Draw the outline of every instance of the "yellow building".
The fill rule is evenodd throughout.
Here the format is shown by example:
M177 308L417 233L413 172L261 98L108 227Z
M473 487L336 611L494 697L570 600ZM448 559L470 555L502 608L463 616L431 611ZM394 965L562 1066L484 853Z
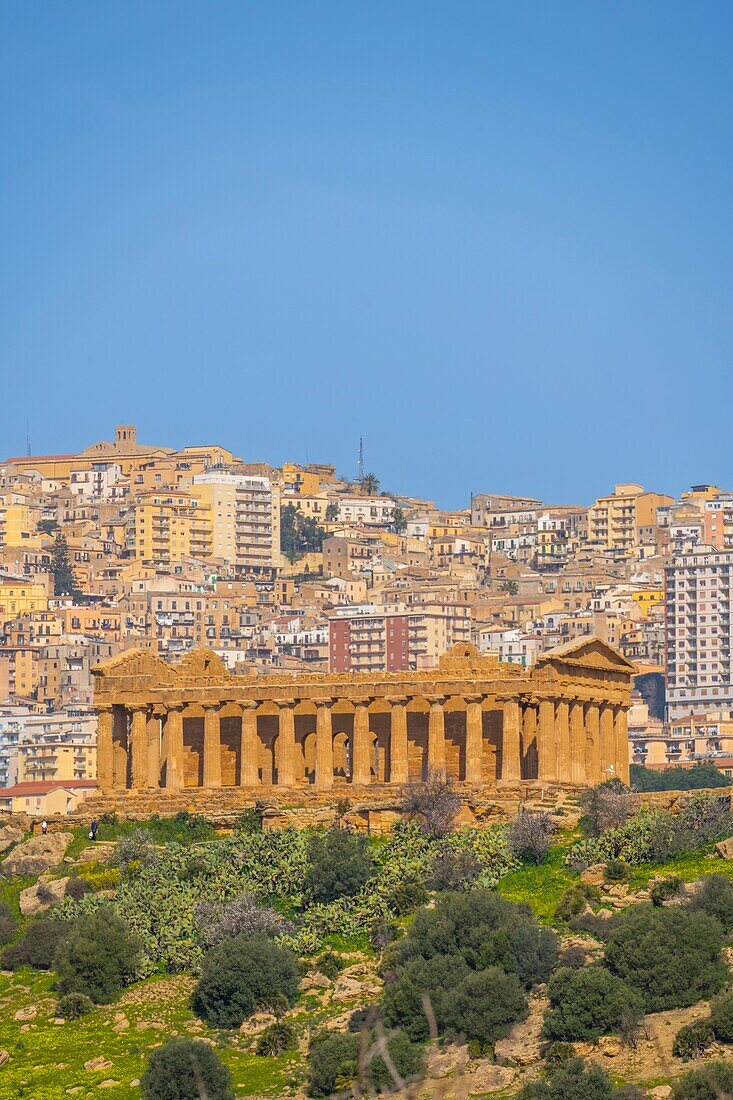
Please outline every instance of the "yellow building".
M661 494L645 492L642 486L634 483L623 483L615 486L613 494L600 498L588 509L588 541L599 543L608 549L619 552L629 551L640 544L640 528L647 528L656 526L657 508L674 505L674 498Z
M40 819L72 813L79 803L97 791L97 782L93 780L71 780L65 781L25 782L0 790L0 811L12 814L26 814Z
M37 550L41 548L42 542L42 537L38 532L37 526L40 515L40 511L36 508L29 506L24 500L15 499L11 495L4 497L0 497L0 547L23 547Z
M8 621L24 613L48 609L48 599L46 583L39 581L34 581L24 578L0 577L0 624L4 625Z
M206 510L195 497L187 492L152 492L142 493L130 514L127 529L127 549L129 554L139 561L163 565L179 562L185 557L208 557L211 553L211 533Z
M315 496L319 494L323 481L333 481L335 474L335 467L328 465L310 464L304 468L294 463L285 463L282 468L282 481L286 490L304 496Z

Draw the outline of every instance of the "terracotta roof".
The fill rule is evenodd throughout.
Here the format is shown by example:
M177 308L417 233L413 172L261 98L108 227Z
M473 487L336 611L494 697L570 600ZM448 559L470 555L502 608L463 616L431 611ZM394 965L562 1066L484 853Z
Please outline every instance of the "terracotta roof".
M17 797L47 794L56 789L97 789L97 780L48 780L50 781L23 782L7 788L0 788L0 800L7 797Z
M8 464L20 462L25 464L36 461L67 460L76 459L79 455L71 454L53 454L51 455L19 456L15 456L7 459L4 464Z

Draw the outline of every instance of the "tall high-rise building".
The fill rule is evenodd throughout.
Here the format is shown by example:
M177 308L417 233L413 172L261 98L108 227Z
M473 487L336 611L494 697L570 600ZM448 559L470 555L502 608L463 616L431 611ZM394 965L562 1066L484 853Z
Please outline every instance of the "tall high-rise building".
M267 477L242 475L223 469L214 468L195 475L191 491L206 509L211 533L210 550L212 557L225 559L241 572L261 568L277 568L280 560L280 491Z
M670 720L689 713L719 712L725 717L733 715L733 667L731 663L731 644L733 637L731 626L730 605L733 574L733 553L720 552L709 546L697 546L678 555L666 569L666 629L667 709Z

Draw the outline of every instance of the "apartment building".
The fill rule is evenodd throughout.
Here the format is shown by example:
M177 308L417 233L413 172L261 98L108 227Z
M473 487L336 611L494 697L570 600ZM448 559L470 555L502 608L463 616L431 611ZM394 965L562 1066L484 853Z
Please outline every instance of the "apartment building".
M356 608L340 608L329 620L329 671L334 672L366 672L415 670L435 667L441 655L454 644L470 641L471 629L470 608L466 606L434 604L416 608L404 606L388 607L369 605Z
M588 538L590 542L598 543L608 550L620 553L630 552L641 542L641 529L652 530L657 526L657 509L674 505L674 497L645 491L643 487L634 483L622 483L615 486L614 493L597 499L588 511Z
M281 506L280 489L264 476L246 476L221 468L214 468L194 476L192 491L205 513L209 534L209 555L222 559L233 566L238 576L279 567L280 561L280 522Z
M0 787L8 787L18 782L22 770L27 779L32 775L36 780L69 779L93 779L96 774L96 745L97 715L90 710L82 709L39 714L29 706L17 706L0 707Z
M731 665L731 644L733 633L731 627L730 606L733 571L733 553L716 551L713 547L697 546L674 558L665 571L665 593L667 696L668 717L670 721L692 713L720 712L725 716L733 716L733 669Z
M337 518L339 522L367 526L386 526L391 523L396 503L394 499L387 497L352 496L344 495L336 497L334 501L338 506L338 514Z
M187 557L209 557L211 553L210 526L205 513L196 497L187 492L152 492L141 493L129 514L126 533L126 550L128 555L143 562L161 566L170 565Z
M32 580L21 577L0 576L0 628L4 627L7 622L26 612L43 611L48 610L48 586L45 579Z

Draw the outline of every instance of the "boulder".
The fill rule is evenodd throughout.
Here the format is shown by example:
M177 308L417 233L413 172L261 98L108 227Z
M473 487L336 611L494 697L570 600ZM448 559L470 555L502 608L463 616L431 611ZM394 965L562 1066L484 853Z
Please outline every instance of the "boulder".
M246 1035L253 1035L262 1031L267 1027L276 1022L276 1017L274 1014L265 1012L258 1012L243 1021L239 1029L240 1033Z
M383 983L367 965L357 964L346 969L339 975L334 985L333 1000L339 1002L357 998L369 1000L379 995L382 991Z
M107 1060L102 1056L98 1056L84 1063L85 1070L90 1071L96 1071L108 1069L112 1066L112 1062Z
M600 863L588 867L580 873L580 878L581 882L599 886L603 884L605 880L606 867L606 863Z
M733 836L717 843L715 847L716 854L721 858L726 859L733 859Z
M57 903L63 899L69 878L65 877L59 879L51 880L43 879L36 884L20 892L19 903L20 909L23 916L34 916L49 909L52 905Z
M655 1100L668 1100L673 1094L673 1090L671 1086L667 1085L660 1085L648 1090L646 1096Z
M1 1066L10 1060L10 1055L8 1051L4 1049L0 1049L0 1066Z
M326 989L330 987L332 983L325 975L318 971L314 970L307 973L299 983L299 988L301 992L307 992L316 989Z
M14 1015L14 1019L17 1021L26 1021L35 1019L37 1013L37 1009L35 1005L28 1005L17 1010Z
M103 863L108 861L116 848L116 842L112 841L97 841L99 842L89 844L79 855L76 863L81 865L93 862Z
M6 851L8 847L19 842L23 839L24 832L21 828L10 825L7 825L0 829L0 853Z
M468 1074L465 1083L468 1087L469 1095L481 1095L502 1090L508 1087L513 1081L516 1075L516 1070L510 1067L493 1064L482 1060L473 1072Z
M61 864L66 849L73 839L73 835L68 832L56 832L45 835L34 836L17 845L12 851L0 864L3 873L7 875L38 875Z

